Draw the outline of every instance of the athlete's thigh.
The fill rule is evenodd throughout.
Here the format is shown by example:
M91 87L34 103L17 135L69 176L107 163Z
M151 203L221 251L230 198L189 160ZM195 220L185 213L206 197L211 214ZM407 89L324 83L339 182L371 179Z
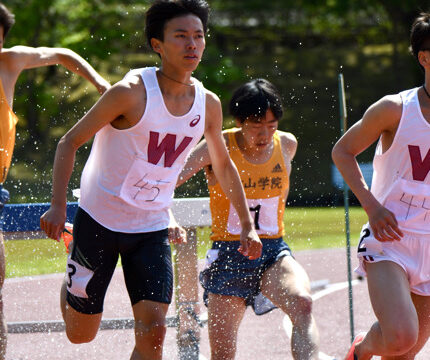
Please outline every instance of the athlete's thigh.
M160 231L122 236L121 241L121 257L123 268L125 281L132 305L136 304L142 300L147 300L160 303L170 304L172 298L173 286L173 272L171 256L171 250L168 238L168 231L165 229Z
M310 294L310 283L308 275L302 266L291 256L284 256L269 268L265 272L262 277L261 284L262 293L272 301L276 306L284 306L292 296L306 296Z
M210 293L208 295L208 328L211 347L220 347L227 346L232 340L233 344L236 340L238 328L243 318L246 309L245 300L242 298L234 296L229 296Z
M67 261L67 274L66 278L67 292L67 302L75 310L80 313L89 315L103 312L103 304L106 291L115 269L119 254L115 244L116 240L116 233L107 229L93 219L85 212L79 208L75 219L73 235L73 247L70 255Z
M366 263L367 279L369 294L373 309L383 331L393 329L399 326L407 326L418 327L418 320L416 311L411 297L409 284L407 274L400 265L390 261L382 261L374 263Z

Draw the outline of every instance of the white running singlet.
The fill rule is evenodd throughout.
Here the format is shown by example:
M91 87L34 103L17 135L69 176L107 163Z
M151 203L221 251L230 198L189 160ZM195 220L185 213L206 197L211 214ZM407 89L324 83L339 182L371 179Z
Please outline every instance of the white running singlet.
M144 114L138 123L129 129L119 130L108 124L97 133L81 179L81 189L80 206L103 226L113 231L131 233L157 231L166 228L169 222L168 209L172 199L178 176L190 152L202 137L205 125L205 90L202 84L193 78L195 86L195 100L188 113L182 116L173 116L166 108L157 80L155 67L131 70L126 76L141 76L146 89L147 100Z

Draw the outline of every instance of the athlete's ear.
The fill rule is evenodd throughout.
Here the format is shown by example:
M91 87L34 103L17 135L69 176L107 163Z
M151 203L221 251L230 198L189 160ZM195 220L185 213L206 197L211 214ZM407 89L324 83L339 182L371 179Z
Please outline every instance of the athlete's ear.
M160 46L160 42L161 44L160 40L159 40L155 38L151 38L151 46L153 50L159 54L160 54L161 49Z
M424 69L427 65L427 67L430 66L430 50L422 50L418 52L418 60L422 67L423 65Z

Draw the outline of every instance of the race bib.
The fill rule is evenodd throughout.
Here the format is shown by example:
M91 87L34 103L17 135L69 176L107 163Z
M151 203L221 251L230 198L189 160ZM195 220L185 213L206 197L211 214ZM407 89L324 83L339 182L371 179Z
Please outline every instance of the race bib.
M386 207L396 215L399 226L420 232L430 233L430 185L402 179L397 179L390 192L385 200L384 205Z
M141 158L136 157L120 189L119 197L129 204L138 208L152 210L158 210L168 207L172 199L173 194L177 179L177 172L173 169L154 165Z
M69 257L67 261L67 271L66 278L67 290L72 294L78 297L83 298L89 298L86 292L86 288L89 282L93 276L94 272L84 267L73 260Z
M204 270L209 268L214 261L217 260L219 253L219 249L209 249L206 254Z
M256 230L259 235L275 235L279 233L278 220L278 211L279 197L271 197L273 198L261 199L247 199L248 206L255 225ZM237 235L241 234L241 227L239 217L233 205L230 204L229 214L227 226L227 230L230 234Z

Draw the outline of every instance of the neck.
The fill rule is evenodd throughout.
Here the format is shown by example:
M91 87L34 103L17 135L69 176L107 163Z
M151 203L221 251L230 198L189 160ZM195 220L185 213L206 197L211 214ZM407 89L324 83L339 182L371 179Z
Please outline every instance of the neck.
M188 87L190 87L194 86L194 84L191 79L189 75L188 76L186 75L181 78L178 74L173 74L171 75L166 73L164 69L159 69L158 72L161 76L162 77L169 82Z

